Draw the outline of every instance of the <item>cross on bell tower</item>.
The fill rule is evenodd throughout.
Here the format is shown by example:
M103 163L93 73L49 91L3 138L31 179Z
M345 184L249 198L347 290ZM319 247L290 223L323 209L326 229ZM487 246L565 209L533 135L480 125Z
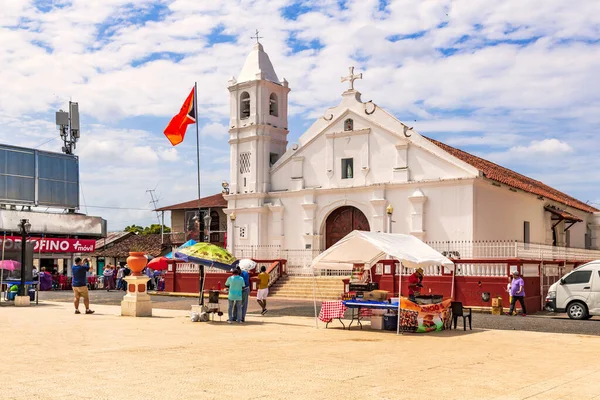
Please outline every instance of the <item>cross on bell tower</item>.
M358 74L354 74L354 66L350 66L349 69L349 75L341 78L341 82L345 82L348 81L350 82L350 86L349 90L352 91L354 90L354 81L358 79L362 79L362 73Z
M257 28L255 31L255 36L252 36L251 39L256 39L257 43L259 43L259 39L264 37L260 37L259 35L259 31Z

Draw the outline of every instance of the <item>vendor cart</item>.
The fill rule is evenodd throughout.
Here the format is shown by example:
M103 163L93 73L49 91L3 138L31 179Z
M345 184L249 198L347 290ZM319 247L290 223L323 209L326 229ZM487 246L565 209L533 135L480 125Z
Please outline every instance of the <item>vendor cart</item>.
M212 316L211 320L214 321L215 314L219 316L220 322L223 315L223 313L220 309L220 304L219 297L222 292L215 290L209 291L208 302L206 305L206 312Z

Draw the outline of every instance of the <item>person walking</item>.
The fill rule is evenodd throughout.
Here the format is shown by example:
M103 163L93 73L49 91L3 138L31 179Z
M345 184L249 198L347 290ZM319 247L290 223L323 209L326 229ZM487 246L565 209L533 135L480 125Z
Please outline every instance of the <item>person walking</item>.
M80 298L83 297L85 308L86 309L85 314L92 314L95 312L89 308L89 295L87 278L87 274L90 268L89 265L82 265L82 260L78 256L75 260L75 265L72 266L72 274L73 278L72 282L72 286L74 294L74 298L75 314L80 314L79 307Z
M232 324L235 318L238 323L243 323L242 318L242 300L245 283L244 279L240 276L240 272L237 268L232 270L232 274L226 281L225 285L228 289L228 299L229 303L228 312L228 323Z
M114 272L112 266L109 264L103 271L104 282L104 286L108 293L112 288L113 290L113 274Z
M526 317L526 308L524 299L525 295L524 285L524 281L516 270L513 274L513 278L511 284L511 288L510 295L512 296L511 300L510 309L508 315L513 315L513 311L516 311L515 307L517 300L520 304L522 309L522 316Z
M145 267L145 273L149 280L147 284L148 291L149 290L154 290L155 286L154 284L153 273L152 269L148 267Z
M512 284L513 276L511 275L509 275L506 290L509 296L509 304L513 303L512 302L511 288Z
M248 304L250 289L250 277L248 272L244 270L240 270L242 269L238 267L236 268L240 271L240 275L243 279L245 283L245 284L242 296L242 314L241 318L242 322L245 322L246 313L247 313Z
M258 276L258 289L256 298L258 303L262 308L261 315L265 315L268 311L266 307L267 302L267 298L269 289L268 288L270 277L266 272L266 267L261 265L260 272Z
M121 290L123 282L124 272L124 268L121 264L121 266L119 266L117 273L117 283L116 290Z

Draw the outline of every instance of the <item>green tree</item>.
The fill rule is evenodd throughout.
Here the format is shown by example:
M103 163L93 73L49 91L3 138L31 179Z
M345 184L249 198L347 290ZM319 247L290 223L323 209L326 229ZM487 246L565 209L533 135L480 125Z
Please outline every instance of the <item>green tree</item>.
M142 232L142 234L160 234L161 232L161 225L159 224L152 224L148 227L145 227ZM164 226L164 233L170 233L171 231L170 227Z
M132 225L125 227L124 231L127 232L133 232L131 233L139 234L143 232L144 230L145 229L141 226L135 225Z

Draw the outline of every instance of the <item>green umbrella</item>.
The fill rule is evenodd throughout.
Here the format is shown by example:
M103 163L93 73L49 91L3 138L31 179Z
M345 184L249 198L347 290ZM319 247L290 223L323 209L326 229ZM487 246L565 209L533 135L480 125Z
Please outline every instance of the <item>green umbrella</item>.
M175 256L177 258L186 261L207 266L211 266L228 271L232 268L232 264L236 261L235 257L225 249L219 246L208 243L201 242L185 248L181 248L176 251Z

